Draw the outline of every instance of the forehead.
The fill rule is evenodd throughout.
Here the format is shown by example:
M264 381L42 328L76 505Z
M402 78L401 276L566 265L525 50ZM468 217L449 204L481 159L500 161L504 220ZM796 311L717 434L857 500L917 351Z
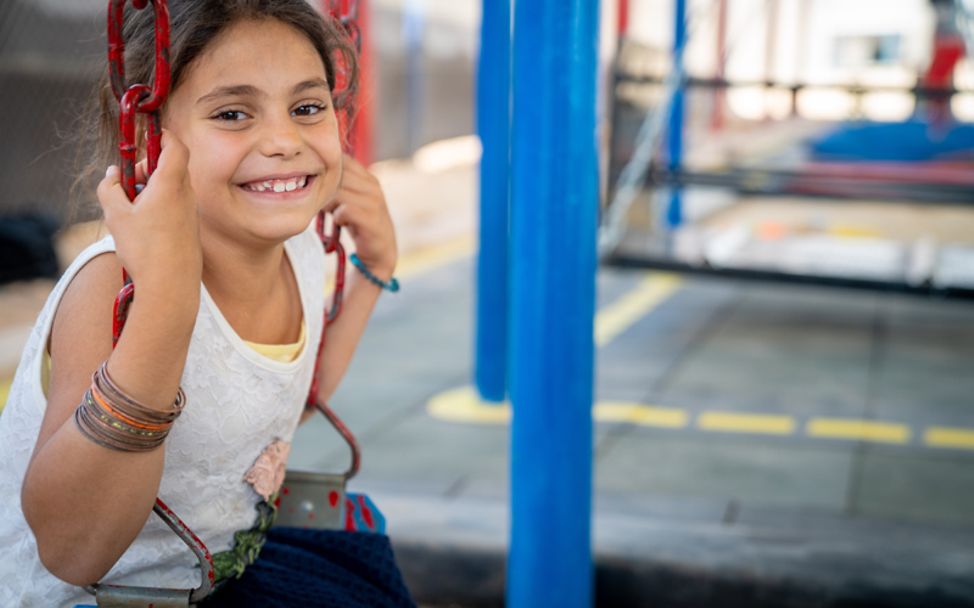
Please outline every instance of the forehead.
M325 67L320 56L314 46L304 33L280 21L273 19L241 21L231 24L210 42L189 68L180 87L199 93L224 85L248 84L269 92L293 87L295 82L311 78L325 78Z

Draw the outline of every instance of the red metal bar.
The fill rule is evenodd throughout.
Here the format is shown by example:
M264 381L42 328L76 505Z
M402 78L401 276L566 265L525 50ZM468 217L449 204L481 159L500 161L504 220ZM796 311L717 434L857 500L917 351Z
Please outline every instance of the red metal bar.
M356 9L360 51L359 56L359 88L357 96L357 111L351 125L350 144L356 159L364 165L370 165L374 157L374 114L376 99L376 82L374 69L374 59L371 32L371 18L368 0L358 0Z
M628 31L630 4L630 0L618 0L617 5L617 38L620 40L626 37Z

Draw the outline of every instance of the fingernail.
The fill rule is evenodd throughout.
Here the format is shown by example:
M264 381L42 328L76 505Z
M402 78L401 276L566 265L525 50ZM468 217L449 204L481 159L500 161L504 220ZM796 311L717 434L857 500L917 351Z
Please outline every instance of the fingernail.
M113 165L111 165L107 168L105 176L105 178L113 176L117 174L118 170L117 166Z

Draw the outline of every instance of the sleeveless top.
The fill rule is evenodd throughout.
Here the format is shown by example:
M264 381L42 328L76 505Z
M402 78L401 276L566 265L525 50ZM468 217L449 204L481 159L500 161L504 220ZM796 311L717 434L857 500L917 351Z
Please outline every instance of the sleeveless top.
M322 329L325 287L323 249L312 227L283 244L300 292L306 333L303 348L292 362L280 362L254 351L236 334L204 288L181 382L189 403L165 442L165 465L158 496L199 536L213 554L249 553L251 562L256 553L253 546L239 547L250 531L266 522L270 495L268 476L255 469L278 468L281 472L310 387ZM25 346L0 423L0 606L70 606L95 603L88 593L51 575L39 560L36 544L20 506L21 487L47 405L42 384L42 367L54 314L69 283L86 263L101 253L114 251L114 241L108 236L82 252L56 284L38 318ZM196 588L201 576L196 555L156 516L152 513L134 542L101 582L155 587ZM240 574L243 566L237 566L233 574ZM270 483L275 492L279 479Z

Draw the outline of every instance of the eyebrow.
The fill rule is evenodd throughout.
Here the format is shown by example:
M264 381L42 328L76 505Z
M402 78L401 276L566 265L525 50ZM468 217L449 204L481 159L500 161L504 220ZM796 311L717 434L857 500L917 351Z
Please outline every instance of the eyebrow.
M231 96L254 97L260 96L262 92L252 85L240 84L219 87L207 94L199 98L196 103L198 105L202 103L211 101L219 98ZM292 95L300 93L313 88L323 88L328 89L327 82L320 78L313 78L298 83L292 90Z

